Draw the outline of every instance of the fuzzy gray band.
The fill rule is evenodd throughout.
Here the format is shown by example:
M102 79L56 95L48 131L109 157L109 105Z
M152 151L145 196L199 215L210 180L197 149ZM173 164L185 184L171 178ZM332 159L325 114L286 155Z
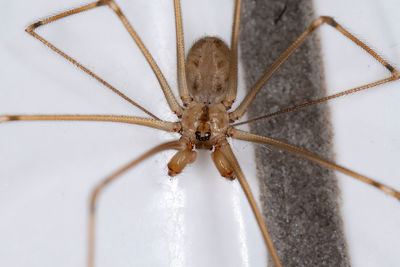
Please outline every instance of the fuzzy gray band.
M339 192L335 176L332 171L293 154L257 145L256 150L257 165L260 183L265 220L283 265L296 267L325 266L349 266L349 261L339 208L337 201ZM306 0L289 0L285 1L267 0L245 0L243 4L240 38L241 57L246 77L246 87L250 88L273 62L310 24L314 18L310 1ZM314 34L289 58L265 85L250 108L248 118L259 116L324 96L325 92L318 41ZM331 139L332 135L329 119L329 110L325 104L318 104L307 108L251 123L251 132L279 139L312 152L327 159L332 159Z

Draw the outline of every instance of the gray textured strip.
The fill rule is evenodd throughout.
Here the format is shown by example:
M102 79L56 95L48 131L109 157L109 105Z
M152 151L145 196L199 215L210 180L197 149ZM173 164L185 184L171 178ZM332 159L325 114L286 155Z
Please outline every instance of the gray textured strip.
M260 179L264 216L284 267L293 266L350 266L337 199L339 192L333 172L292 154L274 149L270 150L257 144L256 149L257 166ZM312 6L309 0L287 0L285 10L285 1L263 0L245 0L243 4L240 38L241 57L245 71L247 88L250 88L272 63L310 24L314 18ZM264 87L249 110L248 118L265 114L305 102L325 95L321 61L319 55L319 46L317 38L312 36L293 54ZM319 104L303 109L256 122L250 125L252 132L282 140L310 151L325 158L332 158L331 139L332 135L329 119L329 110L325 104ZM280 19L276 21L284 8L285 11Z

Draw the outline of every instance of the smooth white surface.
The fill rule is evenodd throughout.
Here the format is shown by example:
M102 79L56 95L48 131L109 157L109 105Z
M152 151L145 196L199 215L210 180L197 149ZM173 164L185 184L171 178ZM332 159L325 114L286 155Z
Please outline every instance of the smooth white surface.
M0 125L0 244L0 266L85 266L87 209L90 190L103 178L153 146L169 140L178 139L176 135L136 126L105 123L71 122L19 122ZM99 266L266 266L266 249L254 218L237 182L232 183L220 177L207 151L201 151L196 162L173 180L168 177L166 165L174 152L170 151L154 156L114 183L101 197L99 207L97 261ZM2 83L0 93L0 114L118 114L143 116L142 112L131 106L113 93L24 32L25 27L39 19L83 4L83 0L63 1L40 0L1 3L0 72ZM39 28L38 33L75 58L136 101L163 119L175 120L167 105L156 79L140 52L113 12L105 6ZM175 38L172 1L117 1L154 57L173 89L177 94ZM186 50L197 39L206 35L218 35L229 43L234 2L226 0L216 4L212 1L186 1L182 2ZM256 186L252 146L241 142L232 142L233 148L252 186ZM241 87L239 97L244 95Z
M335 137L334 141L336 162L400 190L400 126L398 118L400 114L400 80L330 102ZM400 266L400 209L399 202L375 189L342 175L338 175L342 194L342 207L346 237L348 242L352 266ZM400 10L400 2L396 0L375 1L371 0L325 1L315 0L317 14L332 16L345 28L366 43L397 69L400 67L400 24L398 17ZM320 32L322 41L327 87L330 94L388 77L390 73L366 53L328 26L323 26Z

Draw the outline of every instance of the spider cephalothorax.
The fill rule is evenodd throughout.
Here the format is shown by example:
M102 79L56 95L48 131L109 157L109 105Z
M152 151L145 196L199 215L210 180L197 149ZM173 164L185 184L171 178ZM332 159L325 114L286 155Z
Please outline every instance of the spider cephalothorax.
M192 144L199 149L211 149L226 138L227 130L229 126L229 116L225 108L222 104L218 104L204 105L193 101L185 110L183 114L181 123L182 131L182 139L187 140L185 141Z

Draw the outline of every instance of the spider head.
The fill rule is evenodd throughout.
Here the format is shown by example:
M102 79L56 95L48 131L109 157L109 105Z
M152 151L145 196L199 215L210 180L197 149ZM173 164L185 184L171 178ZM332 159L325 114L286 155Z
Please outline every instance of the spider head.
M198 126L195 133L195 136L197 140L202 142L207 141L209 140L211 136L211 132L209 123L201 121Z

